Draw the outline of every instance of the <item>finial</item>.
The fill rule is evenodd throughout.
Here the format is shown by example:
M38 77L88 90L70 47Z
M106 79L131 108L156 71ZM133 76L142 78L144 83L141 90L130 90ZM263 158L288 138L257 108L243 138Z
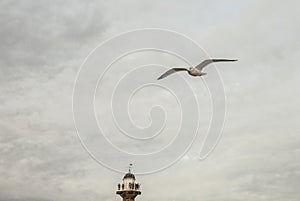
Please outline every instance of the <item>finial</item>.
M128 169L129 167L129 173L131 173L131 169L133 165L134 164L130 163Z

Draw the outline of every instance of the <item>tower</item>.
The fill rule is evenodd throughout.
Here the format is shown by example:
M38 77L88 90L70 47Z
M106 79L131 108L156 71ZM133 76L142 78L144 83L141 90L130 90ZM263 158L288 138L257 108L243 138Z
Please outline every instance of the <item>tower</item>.
M128 173L123 177L123 181L120 185L120 182L117 186L117 189L116 194L119 194L123 199L123 201L134 201L134 200L136 196L141 194L140 187L140 183L138 183L136 182L134 174L131 173L131 168L132 164L130 164Z

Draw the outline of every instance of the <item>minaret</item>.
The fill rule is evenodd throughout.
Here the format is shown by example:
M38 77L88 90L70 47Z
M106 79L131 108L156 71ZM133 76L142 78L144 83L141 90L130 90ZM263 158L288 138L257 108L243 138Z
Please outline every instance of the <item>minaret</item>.
M117 186L118 190L117 189L116 194L119 194L123 199L123 201L134 201L134 200L136 196L141 194L140 187L140 183L138 183L136 182L134 174L131 173L131 170L132 164L130 164L128 173L123 177L123 181L121 185L120 182Z

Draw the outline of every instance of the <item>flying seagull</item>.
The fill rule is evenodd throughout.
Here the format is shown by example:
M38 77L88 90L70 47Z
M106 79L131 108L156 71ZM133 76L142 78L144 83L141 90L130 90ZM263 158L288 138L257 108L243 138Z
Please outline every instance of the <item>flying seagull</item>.
M202 76L208 74L202 72L202 69L208 65L215 62L233 62L238 60L228 59L207 59L201 62L201 63L194 67L186 68L171 68L171 69L167 71L159 77L157 79L159 80L164 78L174 73L181 71L187 71L188 73L189 74L193 76Z

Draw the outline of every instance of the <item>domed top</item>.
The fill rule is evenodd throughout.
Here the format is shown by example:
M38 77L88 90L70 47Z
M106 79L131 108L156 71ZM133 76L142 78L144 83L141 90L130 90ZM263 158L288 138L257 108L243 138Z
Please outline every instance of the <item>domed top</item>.
M131 172L128 172L123 178L123 179L130 178L135 179L134 173L133 175Z

